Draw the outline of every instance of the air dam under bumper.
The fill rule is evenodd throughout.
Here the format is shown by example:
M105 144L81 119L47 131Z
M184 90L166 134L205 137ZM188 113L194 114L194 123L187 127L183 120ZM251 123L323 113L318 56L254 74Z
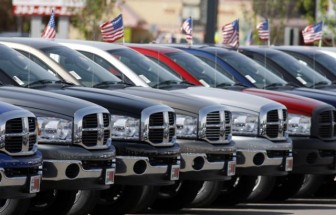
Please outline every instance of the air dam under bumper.
M119 142L113 139L113 145L118 149L118 153L116 161L117 164L115 184L140 185L170 185L174 183L174 181L179 179L180 165L180 146L177 144L167 147L157 147L144 143L135 143Z
M1 198L28 198L32 197L36 195L40 188L40 183L42 175L41 167L42 165L42 156L40 152L38 152L34 155L30 156L23 156L15 157L0 153L0 161L1 159L0 168L0 188Z
M230 143L221 145L217 144L211 144L205 141L199 140L186 140L178 139L177 141L181 147L181 174L180 176L181 180L229 180L231 176L235 174L236 162L235 154L236 152L236 146L233 140Z
M316 138L300 137L291 137L293 141L294 170L293 173L304 174L336 174L336 141L331 141L327 142Z
M62 189L66 190L107 189L114 183L115 167L115 148L112 146L107 149L101 150L88 150L81 147L75 146L49 145L44 145L40 144L38 149L42 152L43 158L43 175L41 189Z
M233 136L233 140L235 141L237 148L237 164L236 175L261 175L278 176L287 175L289 171L291 171L293 167L292 144L291 139L288 139L284 142L273 142L265 138L256 137Z

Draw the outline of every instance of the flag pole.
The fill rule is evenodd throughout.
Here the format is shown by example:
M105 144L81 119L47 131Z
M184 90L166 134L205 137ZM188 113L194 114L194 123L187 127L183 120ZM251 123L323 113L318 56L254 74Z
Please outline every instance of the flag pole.
M268 35L269 33L268 40L268 47L270 47L270 46L271 42L270 44L271 35L270 26L270 22L269 18L267 18L268 28Z
M322 45L323 29L324 25L324 21L322 19L322 28L321 37L319 41L319 47L323 46Z
M193 44L193 34L192 36L193 32L193 19L191 19L191 35L190 46L194 45Z

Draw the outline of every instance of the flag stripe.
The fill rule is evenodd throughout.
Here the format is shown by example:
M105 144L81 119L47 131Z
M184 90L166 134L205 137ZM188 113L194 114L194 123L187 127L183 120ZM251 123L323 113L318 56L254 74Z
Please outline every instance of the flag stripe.
M186 36L184 37L188 40L192 40L192 18L190 17L186 19L183 23L181 29L182 32L185 33Z
M233 47L238 47L239 45L239 22L240 21L236 20L231 23L227 24L222 27L223 43L224 44Z
M269 40L269 24L267 19L263 21L257 25L259 39L262 40Z
M54 14L54 10L52 10L51 16L47 26L45 28L43 32L42 33L41 37L44 38L51 39L56 37L55 22Z
M323 23L322 21L316 24L312 24L305 27L305 28L302 32L303 37L304 41L305 44L314 43L312 42L318 41L322 39L322 31Z
M107 42L111 42L111 43L119 39L124 37L124 29L122 16L121 14L111 21L106 22L100 25L101 32L103 41Z

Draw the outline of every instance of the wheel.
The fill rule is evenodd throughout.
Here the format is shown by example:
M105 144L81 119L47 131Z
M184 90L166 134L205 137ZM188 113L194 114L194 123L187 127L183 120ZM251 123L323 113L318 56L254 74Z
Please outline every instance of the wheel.
M94 215L107 214L114 214L112 215L131 213L137 213L147 209L154 200L158 192L158 188L154 186L130 186L118 185L114 185L109 189L100 191L99 201L98 202L90 214Z
M179 210L190 205L190 204L195 198L198 192L201 188L203 184L203 181L176 181L174 185L164 186L160 187L159 193L157 197L153 203L150 207L155 210Z
M211 205L217 198L220 193L221 187L221 181L205 181L203 184L203 185L199 191L198 191L197 195L190 205L190 207L206 207Z
M315 191L314 197L327 198L332 198L336 196L336 180L335 175L326 175L321 185L317 191L316 193Z
M293 197L298 198L306 198L313 197L316 192L318 191L324 180L325 176L323 175L317 175L307 174L305 176L303 184L299 190Z
M69 215L80 215L89 214L93 209L97 203L99 198L99 191L93 190L79 190L76 195L75 201L72 207L68 213L66 214Z
M280 176L276 177L276 180L275 185L272 190L270 194L266 200L275 201L282 201L294 196L300 189L302 186L304 182L305 175L301 174L290 174L286 176Z
M51 215L57 215L66 214L69 212L73 205L76 198L77 191L51 190L49 191L43 191L39 193L37 193L37 196L31 199L31 203L29 209L28 214L37 215L42 215L46 214Z
M0 214L3 215L22 215L26 213L29 207L30 201L30 199L0 199Z
M259 176L234 176L231 180L227 181L223 181L222 184L221 191L217 199L214 201L214 205L219 206L231 206L240 203L246 202L248 197L251 193L256 184L257 178Z
M256 183L252 191L248 197L247 200L249 202L258 202L262 201L268 197L271 192L273 187L274 187L276 179L276 177L272 176L258 176Z

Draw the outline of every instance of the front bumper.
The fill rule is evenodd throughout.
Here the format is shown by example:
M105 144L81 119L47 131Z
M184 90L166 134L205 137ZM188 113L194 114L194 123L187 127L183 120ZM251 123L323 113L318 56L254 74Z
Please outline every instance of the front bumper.
M102 150L88 150L81 147L75 146L49 145L44 145L40 144L38 149L42 152L43 158L43 173L41 189L54 189L75 190L98 189L107 189L114 183L115 165L115 149L113 146L108 149Z
M168 185L173 184L175 180L179 179L180 163L180 146L176 144L170 147L156 147L143 143L137 143L119 142L115 140L112 142L117 149L118 153L116 162L117 164L115 184L140 185Z
M38 150L35 155L29 156L23 156L15 157L0 153L0 188L1 198L29 198L34 196L39 191L42 174L41 168L42 164L42 155Z
M276 176L287 175L291 170L293 166L292 145L291 139L288 139L284 142L273 142L265 138L259 137L255 137L233 136L233 140L236 142L237 150L237 164L236 175L265 175Z
M293 141L294 170L293 173L306 174L336 174L336 141L327 142L316 138L296 137L291 137Z
M217 145L211 144L205 141L197 140L185 140L179 139L177 140L181 147L181 173L180 178L183 180L229 180L231 176L235 174L236 160L235 156L236 150L236 145L232 140L230 143L223 145Z

